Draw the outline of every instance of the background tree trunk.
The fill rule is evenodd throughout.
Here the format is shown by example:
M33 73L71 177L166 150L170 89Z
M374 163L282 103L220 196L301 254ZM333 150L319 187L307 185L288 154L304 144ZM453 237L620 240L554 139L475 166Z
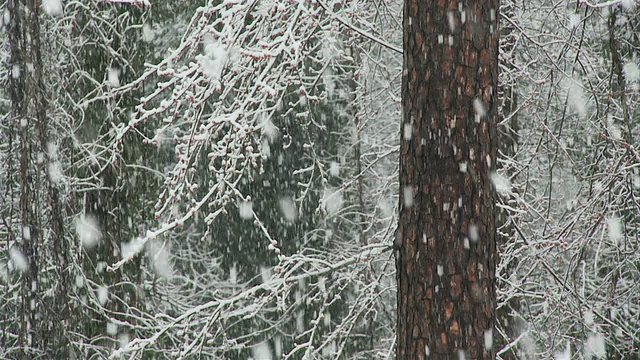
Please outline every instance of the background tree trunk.
M403 111L400 158L400 215L396 246L398 291L398 328L397 359L448 359L461 353L472 359L495 359L493 344L496 297L495 289L496 245L496 232L494 216L494 193L491 182L491 170L495 167L496 151L493 141L497 111L498 47L498 2L494 0L468 2L467 6L459 6L457 1L405 1L403 26L404 64L402 95Z

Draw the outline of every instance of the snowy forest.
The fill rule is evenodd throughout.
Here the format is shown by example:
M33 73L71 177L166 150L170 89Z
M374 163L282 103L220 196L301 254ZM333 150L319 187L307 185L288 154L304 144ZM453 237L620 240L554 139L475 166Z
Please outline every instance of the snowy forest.
M402 16L409 3L443 3L450 7L443 22L452 34L473 26L472 4L499 4L491 0L1 0L0 13L0 359L399 359L397 253L398 225L403 208L413 201L409 189L400 185L401 144L415 131L403 125L404 38L412 22ZM640 3L636 0L500 0L499 7L481 15L499 24L494 122L496 159L488 158L495 213L495 327L483 333L486 359L640 359ZM427 42L455 48L453 35L432 33ZM464 248L476 246L478 232L470 225ZM474 101L478 124L486 110ZM455 359L474 358L461 349ZM419 356L429 357L428 347Z

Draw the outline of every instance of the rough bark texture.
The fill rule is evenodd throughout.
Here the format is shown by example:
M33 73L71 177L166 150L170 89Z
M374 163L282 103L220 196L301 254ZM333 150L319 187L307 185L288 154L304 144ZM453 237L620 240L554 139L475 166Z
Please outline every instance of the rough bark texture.
M496 295L495 291L496 233L494 214L494 193L491 182L491 172L495 165L495 147L493 142L497 112L498 46L498 0L480 0L460 2L453 0L406 0L404 12L404 43L403 110L400 163L400 219L396 245L398 292L398 328L397 359L452 359L463 353L467 359L495 359L494 336Z

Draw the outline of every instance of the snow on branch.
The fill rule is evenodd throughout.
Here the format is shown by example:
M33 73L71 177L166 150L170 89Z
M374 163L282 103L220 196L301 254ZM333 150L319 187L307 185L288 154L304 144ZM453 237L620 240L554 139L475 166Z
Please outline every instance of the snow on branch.
M101 2L107 3L111 3L128 4L138 6L151 7L151 2L148 0L104 0Z

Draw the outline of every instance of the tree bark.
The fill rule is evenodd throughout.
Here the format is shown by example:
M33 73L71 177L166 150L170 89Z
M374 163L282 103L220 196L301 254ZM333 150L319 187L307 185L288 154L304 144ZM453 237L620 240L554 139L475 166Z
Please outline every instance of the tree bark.
M491 182L491 171L495 166L496 152L493 140L496 128L498 63L498 0L471 0L463 4L453 0L406 0L403 23L404 65L402 92L403 117L402 121L400 163L400 216L396 244L398 295L397 359L448 359L463 354L468 359L496 359L493 346L496 298L495 286L496 248L496 231L494 215L494 192Z

